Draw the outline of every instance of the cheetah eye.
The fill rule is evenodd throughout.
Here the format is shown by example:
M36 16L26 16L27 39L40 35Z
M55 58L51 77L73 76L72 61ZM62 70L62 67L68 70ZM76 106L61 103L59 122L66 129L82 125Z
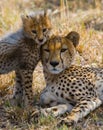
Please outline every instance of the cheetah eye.
M44 27L43 32L46 32L48 30L45 28Z
M36 30L32 30L32 33L36 34Z
M48 49L44 49L45 52L50 52L50 50Z
M61 49L61 52L65 52L67 49L68 48L65 48Z

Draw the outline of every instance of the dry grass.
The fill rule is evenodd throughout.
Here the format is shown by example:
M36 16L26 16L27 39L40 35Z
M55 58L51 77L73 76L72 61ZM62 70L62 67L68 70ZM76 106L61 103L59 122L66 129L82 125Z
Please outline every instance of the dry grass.
M74 30L79 32L81 37L80 39L80 43L77 49L79 53L76 58L75 63L76 64L87 65L87 64L95 66L100 65L102 65L103 61L103 32L101 31L97 31L92 28L86 29L84 25L84 23L89 21L90 22L95 18L97 22L102 20L98 19L98 18L102 18L102 16L103 12L101 10L97 9L91 9L87 11L82 11L80 10L75 13L71 12L65 8L67 8L67 3L62 0L61 1L61 8L58 8L59 11L65 10L66 11L55 14L54 18L52 18L53 26L53 33L61 35L66 35L69 31ZM0 125L1 129L0 130L58 130L68 130L67 126L62 126L64 127L58 129L56 126L57 119L54 119L52 116L46 117L41 116L38 123L34 122L34 120L31 120L31 123L28 123L30 113L26 110L24 110L21 108L12 108L9 103L10 102L6 102L4 106L0 105ZM3 0L1 1L0 2L0 35L4 35L7 31L13 31L17 29L21 24L20 15L25 12L29 10L36 10L38 4L38 7L42 7L45 8L45 4L42 4L42 0L41 0L37 3L32 0L23 0L21 3L21 0ZM76 126L69 128L69 130L102 130L103 128L103 110L101 106L99 109L92 113L85 119L84 119ZM12 87L14 83L15 73L11 73L7 75L0 75L0 104L2 104L2 100L11 93ZM33 89L34 91L35 96L35 100L38 100L38 97L40 92L45 86L45 84L43 76L41 64L39 64L34 73ZM6 119L8 119L7 116L11 122L11 123ZM5 114L5 111L9 113Z

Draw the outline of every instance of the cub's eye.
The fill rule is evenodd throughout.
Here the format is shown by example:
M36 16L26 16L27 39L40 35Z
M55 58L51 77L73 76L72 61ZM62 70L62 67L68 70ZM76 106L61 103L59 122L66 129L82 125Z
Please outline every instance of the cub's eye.
M45 28L44 27L43 32L46 32L47 29Z
M67 49L68 48L65 48L61 49L61 52L65 52Z
M50 52L50 50L48 49L44 49L45 52Z
M36 30L32 30L32 33L36 34Z

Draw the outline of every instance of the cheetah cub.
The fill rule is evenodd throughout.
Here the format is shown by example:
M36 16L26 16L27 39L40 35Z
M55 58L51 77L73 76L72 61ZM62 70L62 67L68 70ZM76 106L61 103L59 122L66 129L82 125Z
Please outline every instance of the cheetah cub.
M14 70L16 75L16 83L14 89L14 94L12 100L12 101L14 105L18 105L21 104L22 98L24 106L28 106L28 105L32 104L33 100L32 84L33 72L36 66L40 59L40 46L45 43L45 42L49 37L52 28L51 26L51 22L47 11L46 11L35 15L36 14L25 15L27 16L22 16L22 28L20 29L15 33L13 33L1 39L0 44L0 74L6 74Z
M103 68L99 68L85 67L80 66L72 65L72 62L75 56L75 49L79 42L79 35L78 33L73 31L69 33L66 37L60 37L56 36L47 41L41 48L41 57L44 71L45 79L47 84L45 89L42 92L40 98L41 105L44 106L48 105L52 107L44 109L46 114L49 112L51 112L56 116L62 115L67 112L69 112L66 117L59 122L58 125L63 124L63 123L69 126L70 125L76 122L76 123L82 118L101 105L103 100Z

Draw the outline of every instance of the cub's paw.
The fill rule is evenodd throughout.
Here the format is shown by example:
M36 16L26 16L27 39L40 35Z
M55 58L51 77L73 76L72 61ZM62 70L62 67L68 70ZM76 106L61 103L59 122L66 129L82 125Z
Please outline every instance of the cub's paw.
M13 98L11 98L7 101L9 102L11 106L19 106L19 104L17 100Z

